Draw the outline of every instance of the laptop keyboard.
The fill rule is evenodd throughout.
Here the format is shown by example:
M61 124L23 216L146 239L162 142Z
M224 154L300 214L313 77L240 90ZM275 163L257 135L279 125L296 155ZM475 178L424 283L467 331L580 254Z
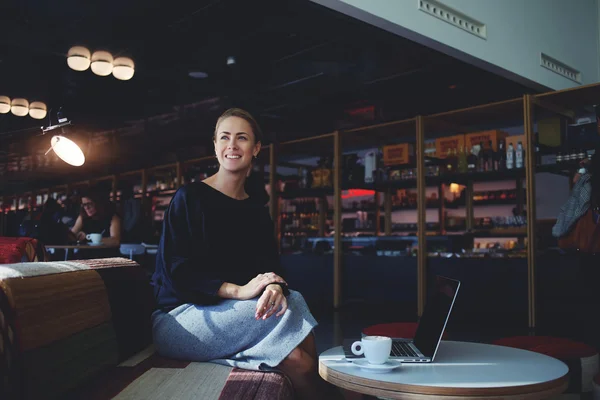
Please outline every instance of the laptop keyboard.
M392 350L391 352L393 356L400 357L418 357L417 353L410 347L408 343L404 342L399 342L393 341L392 344Z

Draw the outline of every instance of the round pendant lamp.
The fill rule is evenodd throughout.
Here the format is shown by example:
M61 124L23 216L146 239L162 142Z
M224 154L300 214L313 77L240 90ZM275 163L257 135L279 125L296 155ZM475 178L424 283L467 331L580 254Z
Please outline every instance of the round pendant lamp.
M11 100L9 97L5 96L0 96L0 114L5 114L11 111Z
M32 102L29 107L29 116L35 119L36 119L40 120L45 118L47 114L47 107L45 103L35 101L37 102Z
M21 98L17 98L12 100L11 105L11 111L14 115L22 117L27 115L29 111L29 102L25 99Z
M58 135L52 137L51 142L51 147L59 158L65 162L71 165L76 166L82 166L85 162L85 157L81 149L76 143L69 139L63 136Z
M135 72L135 67L134 63L132 59L127 57L119 57L114 60L113 65L113 69L112 73L114 77L120 80L128 80L132 78Z
M81 46L74 46L68 51L67 58L67 63L70 68L76 71L83 71L87 70L90 66L90 62L91 55L90 51L86 48Z
M97 51L92 54L91 61L91 68L93 72L97 75L102 76L106 76L110 75L113 70L113 56L109 53L105 51Z

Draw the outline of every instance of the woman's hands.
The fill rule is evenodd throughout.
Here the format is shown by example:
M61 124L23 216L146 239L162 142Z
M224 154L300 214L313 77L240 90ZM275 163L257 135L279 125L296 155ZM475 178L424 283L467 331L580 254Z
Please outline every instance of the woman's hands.
M87 236L85 232L81 231L76 234L76 239L79 241L85 241Z
M263 274L259 274L245 285L240 287L238 293L238 299L245 300L253 298L259 295L267 285L274 283L281 283L286 284L286 282L279 276L274 273L271 272Z
M281 310L276 315L277 318L284 314L287 309L288 305L281 286L277 284L269 284L266 288L257 303L257 306L255 314L255 318L264 320L270 317L279 309Z

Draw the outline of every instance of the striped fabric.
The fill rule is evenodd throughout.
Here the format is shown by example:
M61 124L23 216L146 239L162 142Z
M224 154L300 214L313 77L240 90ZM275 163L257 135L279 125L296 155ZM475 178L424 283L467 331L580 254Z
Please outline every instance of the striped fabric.
M238 369L236 368L230 374L218 400L228 400L232 399L241 400L281 400L294 398L294 393L292 385L288 378L284 375L279 373L273 372L268 373Z
M21 263L0 266L0 398L48 399L61 397L62 393L79 385L108 366L113 366L151 344L150 315L154 308L152 292L144 270L136 263L124 258L115 259L83 260L77 262Z

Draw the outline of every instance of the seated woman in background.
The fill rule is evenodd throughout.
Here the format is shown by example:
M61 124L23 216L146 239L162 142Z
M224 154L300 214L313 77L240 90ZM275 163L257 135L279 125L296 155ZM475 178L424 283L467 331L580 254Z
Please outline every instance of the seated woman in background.
M88 234L97 233L102 234L102 243L106 245L112 245L117 246L120 244L121 232L121 220L115 210L114 206L106 197L96 190L92 190L82 194L80 213L71 231L72 231L78 241L85 241Z

